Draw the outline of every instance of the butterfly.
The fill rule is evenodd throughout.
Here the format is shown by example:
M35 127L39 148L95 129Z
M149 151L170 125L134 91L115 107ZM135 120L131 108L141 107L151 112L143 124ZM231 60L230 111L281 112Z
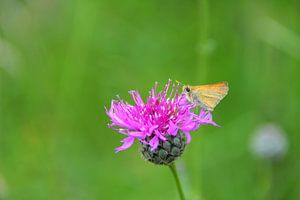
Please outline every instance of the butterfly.
M214 109L218 104L227 94L229 89L228 85L229 84L225 81L222 82L213 84L195 86L185 85L183 87L183 92L191 103L195 103L201 107L202 108L208 111L213 111ZM179 84L181 82L175 81Z

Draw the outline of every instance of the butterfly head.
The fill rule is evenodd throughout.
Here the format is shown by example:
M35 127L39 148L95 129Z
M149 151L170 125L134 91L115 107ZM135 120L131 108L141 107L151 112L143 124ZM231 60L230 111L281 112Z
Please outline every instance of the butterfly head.
M191 90L190 86L186 85L187 86L183 86L183 91L185 94L189 94L191 91Z

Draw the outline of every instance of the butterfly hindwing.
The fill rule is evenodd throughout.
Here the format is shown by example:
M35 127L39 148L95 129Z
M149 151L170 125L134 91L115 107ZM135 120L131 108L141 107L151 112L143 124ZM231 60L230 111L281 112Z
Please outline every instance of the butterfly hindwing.
M194 97L194 99L195 97L198 103L199 101L200 106L210 111L213 111L217 104L227 95L228 91L228 83L226 82L221 82L221 83L206 85L195 86L191 86L191 92Z

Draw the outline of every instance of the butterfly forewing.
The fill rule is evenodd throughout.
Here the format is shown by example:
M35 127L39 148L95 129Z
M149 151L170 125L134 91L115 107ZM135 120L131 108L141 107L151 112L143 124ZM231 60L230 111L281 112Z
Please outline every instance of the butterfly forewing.
M228 83L226 82L220 82L220 83L205 85L195 86L191 86L191 91L193 94L193 95L200 104L200 106L201 106L210 111L213 111L217 104L227 95L228 91Z

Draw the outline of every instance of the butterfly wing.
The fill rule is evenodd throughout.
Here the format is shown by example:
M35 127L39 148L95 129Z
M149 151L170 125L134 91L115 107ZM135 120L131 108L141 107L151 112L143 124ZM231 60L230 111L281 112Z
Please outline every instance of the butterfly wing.
M209 111L213 111L216 106L227 94L229 89L228 87L228 83L226 82L220 82L220 83L205 85L195 86L191 86L191 90L194 100L195 98L200 105L200 106Z

